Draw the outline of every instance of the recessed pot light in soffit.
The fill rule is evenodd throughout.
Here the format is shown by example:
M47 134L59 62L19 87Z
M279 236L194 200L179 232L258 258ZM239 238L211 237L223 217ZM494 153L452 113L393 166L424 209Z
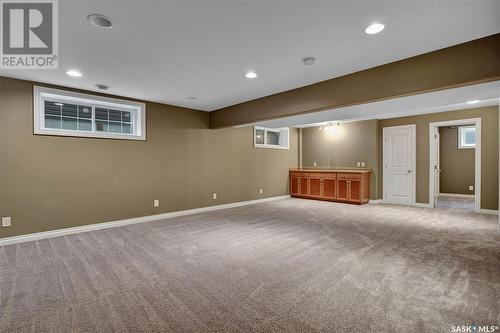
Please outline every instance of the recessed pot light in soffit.
M368 34L376 34L380 32L385 28L384 24L380 23L374 23L370 25L365 29L365 33Z
M109 29L113 27L113 23L111 19L103 15L99 14L92 14L87 16L88 21L92 24L98 27L103 28Z
M110 87L104 84L96 84L95 86L97 89L107 91L109 88Z
M313 57L306 57L302 60L305 65L311 65L315 64L316 59Z

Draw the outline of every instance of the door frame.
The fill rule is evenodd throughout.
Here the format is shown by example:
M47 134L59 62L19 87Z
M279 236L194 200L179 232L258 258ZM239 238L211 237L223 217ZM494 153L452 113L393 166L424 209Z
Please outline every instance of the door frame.
M475 182L474 186L475 208L476 213L480 212L481 208L481 118L471 118L467 119L461 119L429 123L429 206L434 209L435 205L435 177L433 176L434 170L434 166L437 162L436 158L438 150L437 144L439 144L439 141L434 140L433 134L439 127L452 126L458 126L472 124L475 126L476 130L475 164Z
M383 176L382 193L383 197L382 202L386 202L385 190L387 187L387 179L388 179L386 166L385 163L387 155L387 151L385 148L385 142L386 144L385 135L386 129L411 128L412 143L411 152L413 159L411 169L412 167L411 178L411 187L412 187L410 191L411 195L411 200L409 205L414 206L416 205L416 124L407 124L409 125L391 126L383 127L382 139L383 141L382 147L383 153L382 167L383 169Z

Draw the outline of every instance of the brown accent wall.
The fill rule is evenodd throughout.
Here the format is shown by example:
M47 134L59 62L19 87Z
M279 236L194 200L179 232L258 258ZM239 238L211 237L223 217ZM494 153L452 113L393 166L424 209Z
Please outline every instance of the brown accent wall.
M251 123L283 117L307 113L399 97L469 85L482 82L496 81L500 79L500 33L486 37L376 67L291 90L220 109L211 113L210 120L211 129Z
M475 149L458 149L458 127L443 127L439 128L440 146L440 168L442 171L440 175L440 192L443 193L474 195L474 190L469 190L469 186L475 184Z
M335 167L356 167L358 161L365 162L367 168L372 168L371 181L371 199L378 199L377 183L379 164L378 137L379 133L377 120L364 121L341 124L336 131L320 130L316 127L302 129L302 163L303 167L313 167L315 161L318 167L329 167L328 159L332 157Z
M482 146L482 163L481 197L483 209L498 209L498 186L499 182L498 178L499 142L499 111L498 106L486 107L438 113L390 119L380 120L380 132L384 126L394 126L412 124L416 124L416 141L417 139L416 152L417 156L416 163L417 167L416 174L416 201L420 203L429 203L429 123L459 119L476 118L482 118L482 130L481 134ZM382 166L380 163L379 174L379 184L382 184ZM380 154L382 154L382 142L379 142L379 146ZM382 197L382 189L379 185L379 197Z
M253 127L209 130L209 113L154 103L147 103L147 141L137 141L47 136L33 135L32 104L32 93L33 83L0 77L0 216L12 216L13 227L0 228L0 237L11 236L62 228L234 202L288 194L288 169L298 166L298 130L291 129L290 150L257 149L253 147ZM160 208L153 208L153 199L160 199ZM218 200L212 200L212 192L218 192ZM264 195L258 193L262 186Z

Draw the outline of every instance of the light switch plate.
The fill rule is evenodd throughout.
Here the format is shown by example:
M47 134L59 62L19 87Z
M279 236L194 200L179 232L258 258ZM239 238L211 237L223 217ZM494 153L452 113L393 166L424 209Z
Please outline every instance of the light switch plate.
M213 193L213 200L216 200L217 198L217 193Z
M157 200L154 200L154 207L159 207L160 205L159 200L155 199Z
M260 195L261 194L263 194L263 190L261 187L259 190Z
M11 225L11 217L2 217L2 219L1 223L2 227L10 227Z
M469 188L470 191L473 191L474 190L474 186L472 185L470 185Z
M314 162L313 165L315 168L317 166L317 162Z

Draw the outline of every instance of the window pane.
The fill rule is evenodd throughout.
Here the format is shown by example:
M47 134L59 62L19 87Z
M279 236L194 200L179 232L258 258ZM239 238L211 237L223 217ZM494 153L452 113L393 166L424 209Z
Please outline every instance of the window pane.
M45 115L45 128L61 129L61 117L55 116Z
M122 126L122 132L125 133L130 134L132 133L132 129L131 124L127 123L123 123Z
M47 101L45 101L44 106L44 110L46 115L61 115L61 106L56 104L55 102ZM60 104L62 103L57 103Z
M277 132L268 131L267 134L267 144L274 145L279 145L280 143L280 134L281 133Z
M109 132L120 133L121 133L121 123L117 122L109 122Z
M116 121L120 122L122 120L121 117L121 111L119 110L111 110L110 108L109 113L109 120L112 121Z
M264 144L264 130L257 129L255 132L256 138L256 144Z
M131 122L131 113L127 111L123 111L122 114L122 121L127 122Z
M77 105L72 104L68 104L64 103L62 107L62 115L66 117L77 117Z
M95 123L96 127L96 131L103 132L108 132L108 122L106 121L101 121L97 120Z
M99 108L95 108L95 119L104 120L108 120L108 111L107 109Z
M78 122L78 130L83 131L92 131L92 124L91 120L79 119Z
M473 130L469 130L465 132L464 139L465 142L463 143L466 145L474 145L475 143L475 131Z
M83 106L78 106L78 117L81 118L86 118L90 119L92 116L92 112L91 107Z
M63 129L72 130L76 130L77 128L77 119L73 118L62 117L62 127Z

